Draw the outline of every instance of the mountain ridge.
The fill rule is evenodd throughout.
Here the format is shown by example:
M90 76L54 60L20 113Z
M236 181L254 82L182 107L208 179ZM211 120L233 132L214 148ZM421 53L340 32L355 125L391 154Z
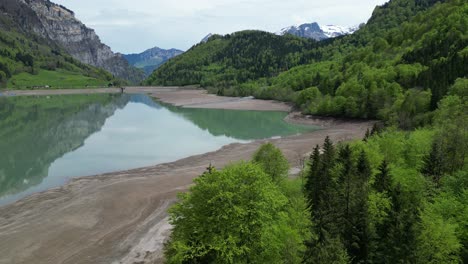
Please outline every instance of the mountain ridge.
M177 49L173 48L169 49L163 49L158 47L154 47L144 51L140 53L124 54L123 57L127 60L129 64L133 66L144 70L146 75L149 76L154 70L158 68L163 64L170 59L179 55L183 53L184 51Z
M352 34L360 28L358 26L350 27L345 26L329 25L322 26L315 22L310 23L306 23L298 25L289 26L284 28L279 31L275 32L275 34L283 36L284 35L289 34L301 37L313 39L318 41L330 38L333 38L345 35Z
M73 57L83 63L107 70L115 76L135 83L141 81L144 77L142 72L130 66L121 54L113 52L110 47L102 43L99 37L93 29L89 28L76 18L74 12L61 5L56 4L48 0L3 0L0 4L0 9L5 14L9 15L20 27L24 33L34 33L46 39L51 43L61 46Z

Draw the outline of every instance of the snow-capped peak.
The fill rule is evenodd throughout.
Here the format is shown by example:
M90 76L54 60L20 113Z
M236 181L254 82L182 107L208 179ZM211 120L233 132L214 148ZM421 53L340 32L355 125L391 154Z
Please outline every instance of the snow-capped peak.
M279 31L275 32L276 35L284 35L290 31L290 30L299 27L297 26L291 26L283 28Z
M320 26L320 27L323 32L328 38L332 38L340 36L354 33L357 29L358 31L358 26L347 27L347 26L327 25L323 26Z
M301 37L309 38L317 40L321 40L329 38L332 38L353 33L360 27L358 26L349 27L345 26L330 25L320 26L318 23L314 22L312 23L308 23L299 25L295 25L288 27L284 28L274 34L281 35L292 34Z

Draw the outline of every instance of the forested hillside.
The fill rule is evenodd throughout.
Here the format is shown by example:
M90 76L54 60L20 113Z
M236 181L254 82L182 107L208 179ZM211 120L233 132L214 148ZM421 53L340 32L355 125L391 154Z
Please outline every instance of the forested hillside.
M76 85L82 86L106 85L113 80L113 76L109 73L103 70L82 63L69 56L63 49L51 42L41 38L33 33L23 30L6 15L0 14L0 87L4 87L8 84L9 88L25 88L35 86L41 86L50 85L47 80L43 80L43 75L51 76L47 72L57 72L57 77L62 79L61 84L65 87ZM19 75L19 81L17 84L14 77Z
M229 54L223 45L228 45L230 37L217 37L192 49L154 73L150 82L180 84L197 83L219 94L239 96L253 95L262 98L292 101L305 113L356 118L377 118L383 120L386 127L379 122L359 141L335 144L327 137L323 145L315 147L298 179L287 179L288 165L280 151L270 144L261 147L250 162L231 165L221 171L209 166L204 174L197 179L189 194L183 194L170 212L173 232L164 252L168 263L429 263L468 263L468 111L468 2L460 0L393 0L375 10L368 24L352 35L332 40L326 43L314 43L294 53L296 66L291 69L275 63L273 71L251 71L255 73L240 79L238 74L228 75L206 69L235 67L232 58L245 62L244 66L265 69L268 65L251 54L242 61L243 45L256 46L250 36L237 46L235 55ZM215 43L221 46L221 57L207 59ZM284 57L273 55L279 61L285 62ZM191 66L183 71L180 65Z
M156 71L146 80L146 84L171 85L183 85L200 84L205 87L232 87L247 81L267 76L272 77L297 65L306 63L312 55L307 52L321 45L315 41L289 35L284 37L261 31L243 31L223 36L215 35L209 38L207 42L203 42L193 47L185 53L171 60Z
M189 194L180 194L180 201L170 210L171 222L174 226L170 241L166 244L165 253L168 263L344 263L414 263L419 264L468 263L468 163L466 157L468 146L468 103L465 91L452 86L449 94L440 101L432 126L408 132L393 129L381 130L377 125L361 140L349 143L334 144L327 136L323 145L314 148L301 175L295 179L287 179L289 166L281 151L271 144L263 145L254 155L251 162L231 165L221 171L209 166L204 174L197 178Z
M292 101L306 113L333 116L368 118L377 118L409 128L427 123L430 119L429 112L435 109L440 99L447 94L448 89L459 77L458 85L466 85L468 70L468 2L460 0L437 1L433 0L393 0L381 7L377 7L368 23L354 34L322 43L304 42L297 39L284 39L285 47L272 44L281 40L262 32L246 32L236 33L231 36L213 38L207 43L195 47L176 60L171 61L153 74L147 82L153 84L166 84L175 85L198 84L222 94L240 96L253 95L260 98ZM290 53L282 53L276 50L294 46ZM256 40L261 34L265 41L261 46ZM241 65L246 71L234 70ZM240 37L242 41L231 41ZM295 46L290 43L302 44ZM271 47L265 51L265 46Z

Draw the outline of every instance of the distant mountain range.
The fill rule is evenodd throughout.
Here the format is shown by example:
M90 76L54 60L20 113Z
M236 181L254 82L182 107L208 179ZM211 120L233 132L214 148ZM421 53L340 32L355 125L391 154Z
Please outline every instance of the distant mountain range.
M287 34L293 35L306 38L313 39L318 41L330 38L333 38L345 35L351 34L358 30L360 26L355 26L349 27L345 26L329 25L322 26L315 22L311 23L307 23L299 25L286 27L275 33L277 35L283 36ZM208 41L208 39L215 34L210 33L202 39L200 43L204 43Z
M349 27L332 25L320 26L318 23L314 22L312 23L308 23L295 26L286 27L275 33L278 35L284 35L289 34L301 37L313 39L320 41L326 39L354 33L355 31L359 29L359 26Z
M176 49L162 49L158 47L155 47L138 54L133 54L123 55L126 60L132 65L136 67L144 70L146 75L149 76L154 70L158 68L168 60L183 53L184 51Z

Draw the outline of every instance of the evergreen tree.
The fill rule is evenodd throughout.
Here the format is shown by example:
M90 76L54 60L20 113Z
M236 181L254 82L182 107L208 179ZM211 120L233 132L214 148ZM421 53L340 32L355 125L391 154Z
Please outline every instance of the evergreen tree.
M388 217L381 226L378 227L379 240L378 241L377 252L374 253L375 257L374 262L379 263L386 263L390 264L397 263L415 263L416 233L415 226L418 221L418 217L419 203L417 198L412 194L403 190L401 185L399 184L392 188L391 197L392 206Z
M365 135L363 139L364 142L367 142L371 135L371 133L369 129L369 127L366 131Z
M358 178L357 180L364 184L370 179L371 175L371 169L370 164L365 151L363 150L362 150L359 155L357 166L357 170Z
M311 217L314 224L313 231L314 236L307 243L308 250L304 261L307 263L329 263L333 262L340 263L346 263L347 256L340 238L340 229L338 220L339 218L338 211L339 200L332 176L332 170L335 165L335 148L329 137L326 137L323 147L323 154L320 154L318 145L314 150L311 156L311 167L306 185L306 191L311 212Z
M351 247L349 249L349 253L353 258L353 263L367 263L368 259L370 239L369 237L368 202L368 182L372 173L370 164L366 153L363 149L359 155L359 156L356 168L356 174L354 196L353 208L351 217L352 225Z
M349 145L345 145L344 147L340 149L338 157L338 161L340 162L342 166L341 171L339 177L339 183L341 187L340 190L341 195L343 198L343 204L344 206L343 211L343 215L344 219L349 219L350 213L351 186L352 182L353 167L353 163L351 157L352 153L351 149Z
M384 159L378 169L378 171L379 171L375 177L375 181L374 182L373 187L376 191L381 193L385 192L389 192L393 183L392 184L392 179L389 173L390 173L388 165L389 165L386 159Z
M321 161L320 152L320 148L317 144L310 157L310 169L306 179L305 188L305 192L309 207L311 211L318 206L318 201L320 189L318 188L317 181L318 175L320 168Z
M430 153L424 157L423 161L424 163L421 172L424 175L431 178L431 179L438 187L440 184L440 180L444 171L444 156L442 152L440 144L438 140L434 140L431 149Z

